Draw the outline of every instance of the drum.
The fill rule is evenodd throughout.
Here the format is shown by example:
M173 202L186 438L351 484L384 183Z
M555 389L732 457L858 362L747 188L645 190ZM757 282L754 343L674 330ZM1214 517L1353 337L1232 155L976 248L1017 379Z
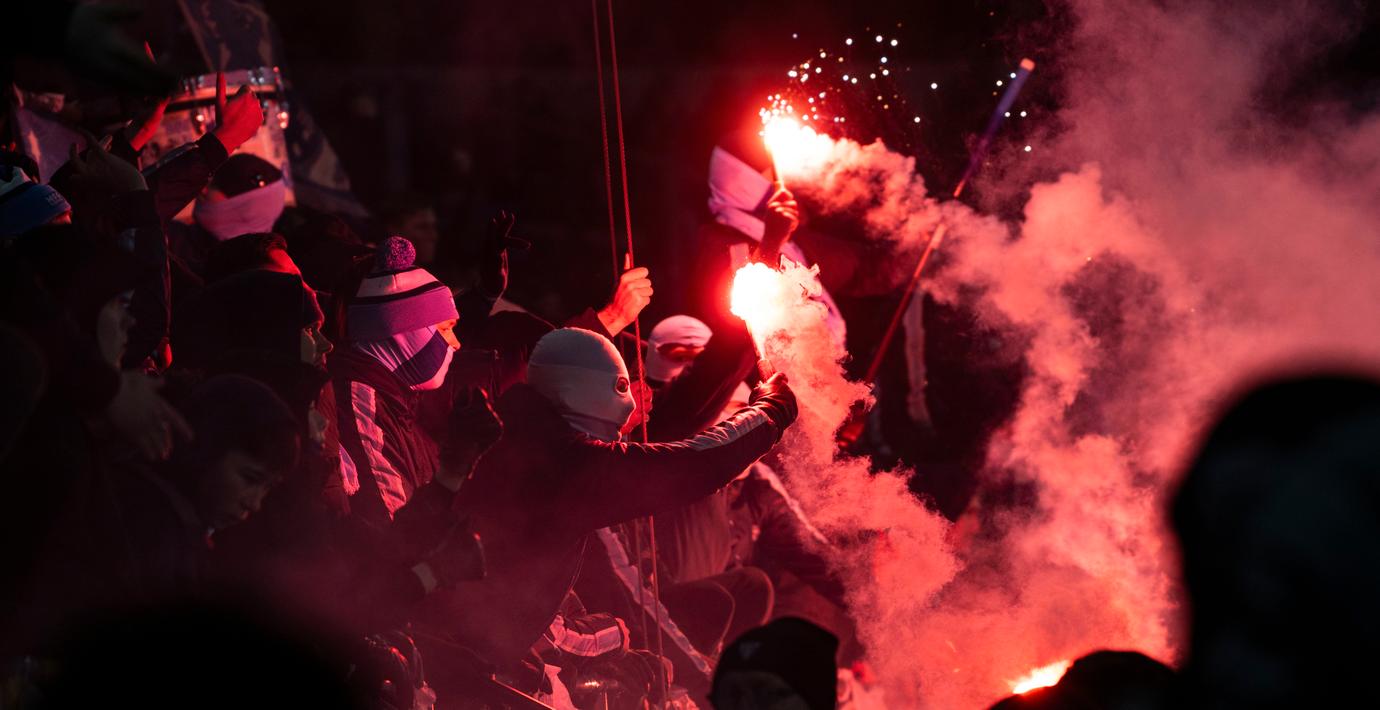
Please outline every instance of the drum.
M288 191L288 204L294 203L285 130L289 122L289 108L285 99L281 75L277 67L260 67L225 72L227 98L231 97L245 84L260 102L265 121L257 134L242 145L236 152L253 154L281 168ZM206 74L184 79L180 84L178 92L171 98L158 132L143 149L140 162L146 167L157 164L171 157L178 148L201 138L215 123L216 74Z

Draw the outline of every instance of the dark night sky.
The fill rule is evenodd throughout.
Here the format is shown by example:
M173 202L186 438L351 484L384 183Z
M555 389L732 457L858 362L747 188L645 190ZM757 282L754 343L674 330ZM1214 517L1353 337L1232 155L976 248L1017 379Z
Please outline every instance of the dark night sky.
M605 295L610 279L590 4L580 3L460 3L433 0L403 3L270 1L266 4L280 26L288 50L287 69L343 158L361 197L371 203L401 189L419 192L437 200L444 224L459 238L474 234L486 215L500 206L517 211L520 231L538 246L514 272L514 293L530 305L555 317ZM616 3L615 11L630 169L633 216L641 260L651 265L662 286L651 317L671 313L682 284L680 268L703 208L707 156L715 138L753 118L764 94L783 85L787 68L825 47L841 47L843 37L881 30L901 41L890 57L892 67L910 67L910 76L897 86L925 121L919 137L921 164L932 185L951 187L966 160L968 146L996 103L993 84L1026 55L1041 60L1053 22L1039 0L928 2L815 2ZM1027 104L1035 121L1054 72L1039 71L1027 88ZM1007 140L1019 140L1020 125L1006 129ZM927 91L930 80L940 83L942 91Z
M286 40L286 70L341 155L359 194L369 205L399 191L415 191L435 201L448 233L459 240L475 236L488 216L500 206L517 212L520 232L537 247L514 266L513 294L546 316L557 317L606 297L612 279L599 135L590 5L582 2L462 2L439 0L381 3L374 0L264 0ZM660 286L649 315L653 321L676 310L679 294L692 287L681 278L696 226L703 219L707 157L716 137L754 118L765 94L784 86L786 69L824 48L840 48L843 37L881 31L900 39L889 66L908 69L896 87L923 119L915 150L921 171L934 192L950 190L966 163L969 148L998 100L993 79L1002 78L1026 55L1040 63L1019 102L1030 118L1006 122L992 154L997 164L1042 130L1054 130L1060 77L1059 38L1070 20L1058 0L960 0L933 2L805 0L796 2L711 0L697 3L615 3L634 221L640 261L650 265ZM1361 109L1375 107L1378 4L1354 4L1362 33L1347 45L1320 57L1316 68L1261 100L1264 107L1300 106L1299 97L1330 91ZM1010 217L1024 190L1005 190L1018 201L983 206ZM1037 165L1018 179L1039 176ZM899 136L882 136L894 147Z

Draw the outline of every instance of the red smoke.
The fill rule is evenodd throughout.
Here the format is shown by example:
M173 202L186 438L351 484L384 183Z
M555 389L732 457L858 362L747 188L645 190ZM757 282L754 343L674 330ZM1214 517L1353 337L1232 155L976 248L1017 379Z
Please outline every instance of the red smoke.
M865 461L834 459L833 433L863 388L845 381L820 306L803 301L766 348L802 397L802 418L783 443L786 481L824 532L856 542L837 561L849 579L865 642L893 707L984 708L1032 670L1101 648L1131 648L1173 662L1181 633L1173 544L1165 528L1164 503L1186 456L1221 397L1267 370L1341 360L1380 363L1380 122L1326 105L1295 107L1308 120L1285 125L1262 114L1257 99L1301 59L1347 33L1345 18L1310 6L1233 5L1230 14L1206 4L1106 2L1073 1L1074 29L1060 55L1065 81L1059 127L1019 159L1067 168L1057 179L1033 185L1020 223L1009 224L930 197L911 160L877 145L835 142L807 174L788 175L793 189L830 212L859 215L872 235L913 256L941 219L951 226L945 265L926 286L937 299L957 300L959 286L981 293L973 305L984 322L1023 344L1029 372L1014 418L990 442L988 464L1037 485L1038 506L1004 520L1002 530L955 554L944 543L948 525L908 494L901 474L869 477Z

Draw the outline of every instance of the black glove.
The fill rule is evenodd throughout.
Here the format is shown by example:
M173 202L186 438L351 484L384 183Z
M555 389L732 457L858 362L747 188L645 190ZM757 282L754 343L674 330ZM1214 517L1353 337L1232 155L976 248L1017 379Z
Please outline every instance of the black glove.
M505 210L501 210L491 220L487 230L480 259L480 287L485 296L496 300L505 292L508 281L508 249L526 250L531 244L510 234L515 223L515 215Z
M479 537L469 529L469 521L466 519L454 525L439 545L424 561L436 579L438 588L450 588L459 582L480 580L485 577L486 567L483 547Z
M455 476L467 476L477 461L502 436L503 428L501 420L491 405L487 392L481 388L471 388L464 399L457 400L452 409L447 426L447 433L441 447L440 460L443 469L449 474Z
M789 385L785 373L777 373L755 387L748 404L759 407L780 431L784 431L798 416L798 406L796 398Z

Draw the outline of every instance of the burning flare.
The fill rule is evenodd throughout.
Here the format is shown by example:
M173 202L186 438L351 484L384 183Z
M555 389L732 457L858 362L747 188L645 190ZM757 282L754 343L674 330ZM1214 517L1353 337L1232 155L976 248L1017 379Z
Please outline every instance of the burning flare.
M744 320L757 348L760 357L765 354L765 339L771 332L782 327L791 296L786 279L783 274L762 263L749 263L736 272L731 291L730 311Z
M790 116L768 112L763 114L764 127L762 133L765 145L772 157L778 180L782 180L786 177L799 177L809 173L813 167L820 165L830 154L834 141L827 135L822 135Z
M1016 694L1024 694L1037 689L1056 685L1071 665L1071 660L1062 660L1052 664L1035 669L1025 676L1012 684L1012 692Z

